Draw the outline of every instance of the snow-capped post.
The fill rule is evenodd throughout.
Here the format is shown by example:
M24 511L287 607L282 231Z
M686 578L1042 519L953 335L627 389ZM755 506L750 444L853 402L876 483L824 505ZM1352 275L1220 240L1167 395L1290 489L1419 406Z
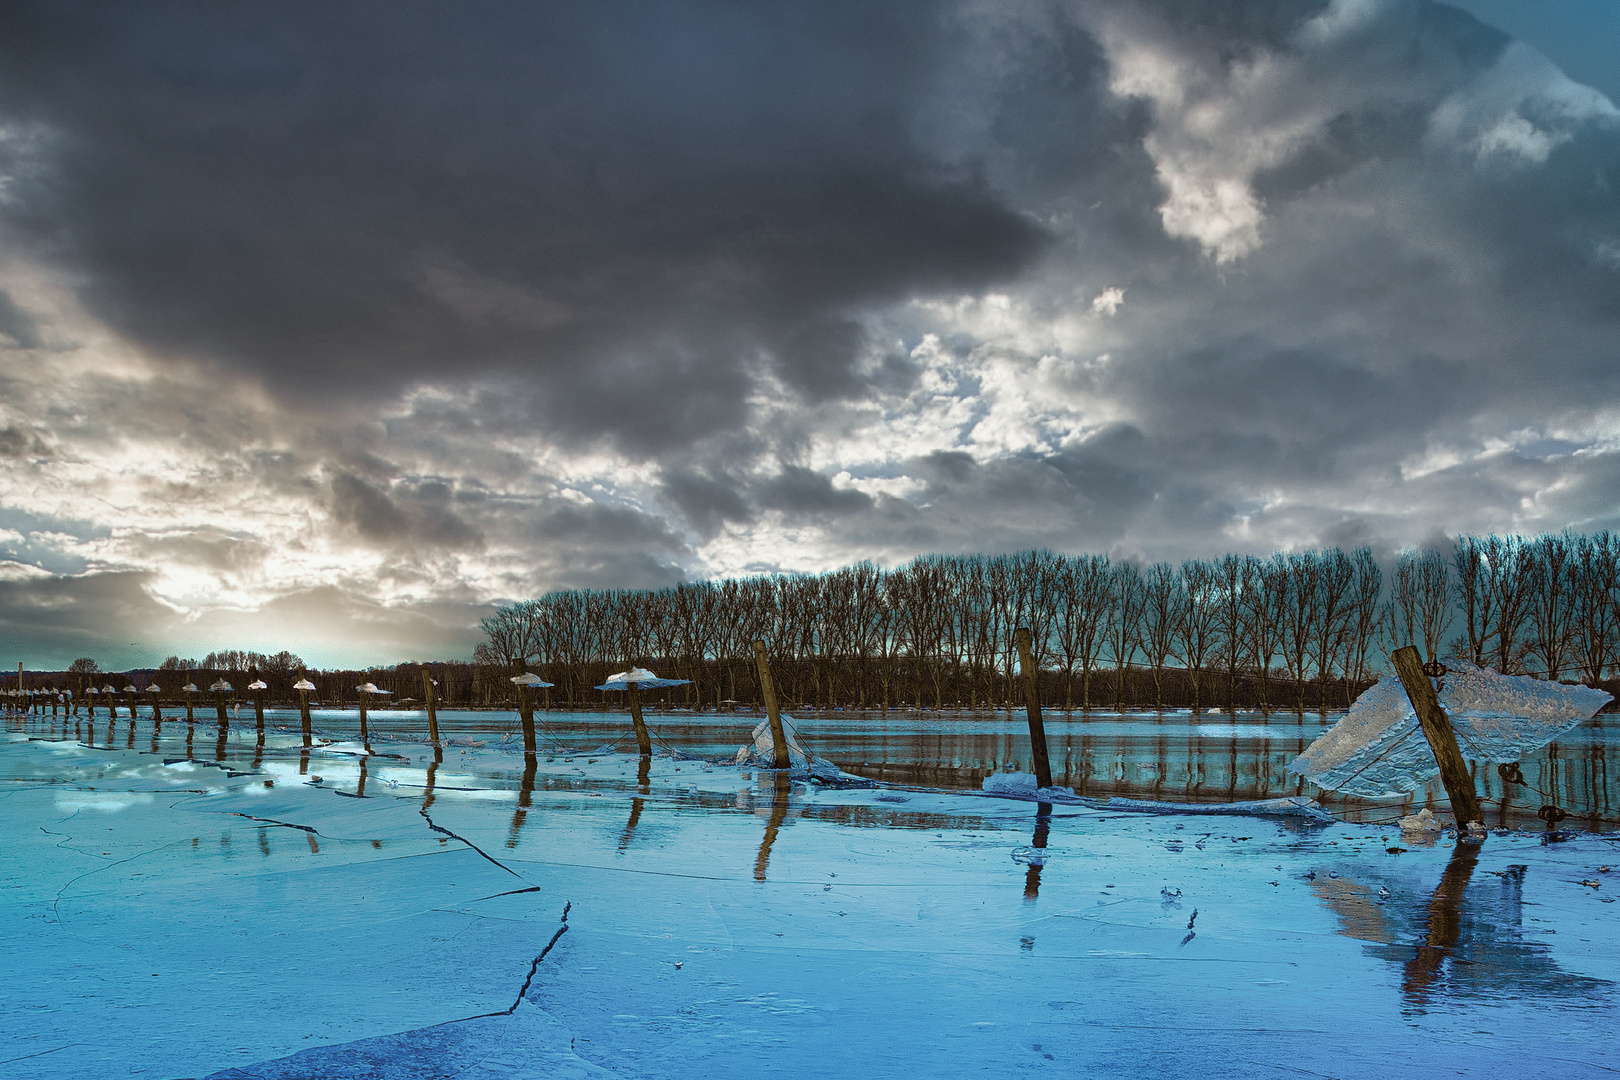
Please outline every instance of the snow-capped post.
M116 691L110 683L105 683L102 689L107 701L109 720L116 720Z
M155 725L160 725L162 720L159 696L161 689L160 685L156 683L152 683L147 686L147 691L152 694L152 718Z
M228 720L226 711L225 694L233 691L232 685L221 677L211 685L210 690L215 693L217 721L219 726L223 729L228 727Z
M1032 650L1032 637L1029 629L1020 627L1015 632L1025 690L1027 716L1031 743L1034 768L1038 786L1043 788L1052 787L1052 781L1049 757L1038 693L1037 673Z
M423 667L421 671L424 693L424 697L428 720L430 742L437 744L440 740L437 720L434 684L427 668Z
M1396 650L1391 656L1397 674L1417 716L1421 729L1439 766L1441 779L1452 808L1460 838L1476 825L1483 830L1483 818L1474 785L1450 722L1426 673L1417 648L1410 645Z
M303 741L303 746L307 748L312 745L312 723L308 699L308 692L315 689L314 685L307 677L307 672L294 685L300 696L300 713Z
M254 680L249 684L248 689L253 692L253 696L256 724L260 737L262 740L264 728L263 691L268 688L266 683L260 678L256 670L253 672Z
M537 755L537 743L532 704L527 687L534 684L520 683L518 691L520 716L524 742L524 753L531 756ZM510 658L514 673L512 682L519 682L519 678L529 674L526 669L526 656Z
M643 686L656 688L689 684L690 680L660 678L647 669L638 668L632 661L626 671L610 675L602 685L596 686L598 690L625 690L628 694L628 701L640 756L644 761L651 755L650 736L644 721L639 700L639 689Z
M792 766L777 700L770 672L765 642L756 638L753 644L761 691L767 713L773 748L773 768L786 769Z
M367 710L367 698L369 694L380 692L373 683L368 681L357 686L359 705L360 737L363 744L369 747L369 736Z

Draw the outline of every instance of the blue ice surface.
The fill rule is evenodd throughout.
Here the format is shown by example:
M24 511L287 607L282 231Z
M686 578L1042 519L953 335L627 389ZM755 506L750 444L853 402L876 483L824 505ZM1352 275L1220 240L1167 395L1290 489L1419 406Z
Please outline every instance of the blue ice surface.
M41 739L38 723L14 723L0 744L0 809L9 843L0 848L0 1077L629 1077L1284 1076L1589 1076L1620 1068L1614 1039L1620 961L1614 843L1596 835L1493 834L1482 846L1420 845L1391 827L1059 806L939 791L830 789L746 768L659 755L642 783L630 753L543 753L528 784L521 754L492 738L441 749L404 741L321 746L302 761L296 737L232 727L218 762L213 724L196 724L188 759L172 720L155 748L143 720L130 748L121 723L113 746Z

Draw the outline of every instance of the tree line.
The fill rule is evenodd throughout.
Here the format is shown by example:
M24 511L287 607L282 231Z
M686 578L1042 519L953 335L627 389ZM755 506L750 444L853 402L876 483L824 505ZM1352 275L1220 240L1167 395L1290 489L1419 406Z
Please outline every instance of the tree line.
M1599 683L1620 661L1620 544L1609 534L1562 533L1540 536L1459 536L1448 549L1402 552L1387 574L1370 550L1331 548L1260 556L1240 554L1143 565L1095 554L1068 555L1042 550L993 555L926 555L888 571L866 562L822 574L779 574L686 583L660 590L566 590L503 606L485 620L474 666L514 672L526 666L557 685L552 694L571 707L602 700L590 688L632 662L692 681L675 699L700 708L758 699L750 643L767 641L778 686L798 706L872 708L1004 707L1018 698L1014 629L1031 629L1043 701L1064 709L1154 707L1294 709L1344 707L1381 672L1387 651L1414 642L1431 658L1452 654L1507 673Z

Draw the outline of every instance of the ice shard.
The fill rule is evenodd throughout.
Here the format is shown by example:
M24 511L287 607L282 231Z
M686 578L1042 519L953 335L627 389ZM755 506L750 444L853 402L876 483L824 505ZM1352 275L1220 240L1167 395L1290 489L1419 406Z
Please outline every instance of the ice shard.
M1438 699L1450 718L1463 756L1496 762L1514 762L1594 714L1613 697L1604 691L1521 676L1506 676L1460 660L1448 660ZM1438 767L1399 679L1392 674L1362 694L1343 718L1286 767L1289 772L1303 776L1323 788L1361 796L1377 797L1417 792L1438 774Z

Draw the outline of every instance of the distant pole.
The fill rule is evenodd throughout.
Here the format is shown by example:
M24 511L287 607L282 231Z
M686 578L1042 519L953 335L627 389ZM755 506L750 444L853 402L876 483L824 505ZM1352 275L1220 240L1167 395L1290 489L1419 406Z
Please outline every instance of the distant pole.
M525 756L533 756L537 754L537 739L534 720L532 700L529 696L529 688L518 683L519 707L523 735ZM526 674L526 656L511 658L514 674L520 676Z
M1025 689L1026 707L1034 768L1039 787L1045 788L1053 786L1048 751L1038 693L1037 673L1032 651L1032 639L1030 629L1018 628L1015 633Z
M644 722L639 697L639 684L632 682L627 683L628 701L637 742L639 754L644 758L650 756L651 750L649 733ZM629 665L633 669L635 664Z
M262 740L264 728L263 689L254 690L254 704L256 724L260 739ZM262 681L256 669L252 673L252 682L258 682Z
M773 769L788 769L791 764L785 733L770 672L765 641L756 639L753 643L758 674L767 714L773 747Z
M428 719L430 741L436 744L440 739L436 711L435 690L428 669L424 667L421 672Z
M312 744L312 721L309 706L307 689L300 688L298 692L300 697L300 716L303 740L303 746L308 749ZM300 675L300 682L308 682L306 671Z
M1422 731L1440 768L1440 775L1456 820L1460 837L1472 825L1483 827L1482 813L1473 783L1450 722L1423 667L1417 647L1409 645L1396 650L1391 656L1397 673L1417 715Z

